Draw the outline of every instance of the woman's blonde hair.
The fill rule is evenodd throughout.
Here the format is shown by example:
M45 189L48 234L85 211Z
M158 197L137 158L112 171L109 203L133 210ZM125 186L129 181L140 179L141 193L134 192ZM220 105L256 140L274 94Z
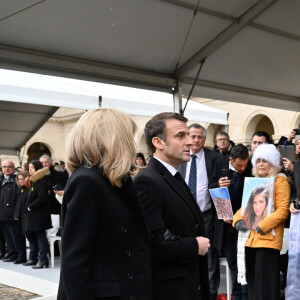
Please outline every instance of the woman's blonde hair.
M71 173L77 168L82 165L90 167L96 166L103 169L103 173L109 180L113 186L122 187L122 178L130 169L131 164L135 161L136 153L136 146L133 137L136 131L137 127L134 121L126 114L116 109L99 108L87 112L83 115L76 124L71 132L67 142L66 164L67 168Z

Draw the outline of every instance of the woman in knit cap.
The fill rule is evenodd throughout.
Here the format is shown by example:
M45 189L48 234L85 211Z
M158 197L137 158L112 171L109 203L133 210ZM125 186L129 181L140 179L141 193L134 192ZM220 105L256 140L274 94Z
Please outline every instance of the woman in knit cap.
M274 145L268 144L262 144L256 148L252 158L253 174L255 177L266 178L275 178L274 195L274 211L258 223L257 227L249 231L249 235L245 245L246 278L248 285L248 291L249 299L254 300L263 300L267 299L280 300L280 269L279 264L280 252L282 245L284 226L284 222L288 216L288 208L290 196L290 189L288 181L285 175L278 173L280 169L280 154L276 149ZM245 225L241 213L241 209L234 215L233 225L237 230L246 231Z

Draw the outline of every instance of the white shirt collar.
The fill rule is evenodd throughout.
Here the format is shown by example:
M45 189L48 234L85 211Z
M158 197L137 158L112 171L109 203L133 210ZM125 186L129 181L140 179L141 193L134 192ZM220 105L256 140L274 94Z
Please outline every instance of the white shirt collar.
M172 175L173 176L177 173L177 169L174 168L174 167L167 163L155 156L153 156L153 157L163 164L168 170Z
M234 167L233 166L230 160L229 162L229 169L234 171L238 173Z
M201 150L196 153L192 153L194 152L190 151L190 156L195 155L198 157L199 157L199 156L203 151L203 147Z

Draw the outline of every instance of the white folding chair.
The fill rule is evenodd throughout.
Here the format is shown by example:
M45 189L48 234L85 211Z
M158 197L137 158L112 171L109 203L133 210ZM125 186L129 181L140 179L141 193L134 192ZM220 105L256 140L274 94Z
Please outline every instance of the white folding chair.
M52 235L48 235L48 239L50 246L51 263L51 267L54 268L54 260L55 256L54 251L54 245L55 241L58 241L58 243L60 254L61 252L61 238L60 236Z

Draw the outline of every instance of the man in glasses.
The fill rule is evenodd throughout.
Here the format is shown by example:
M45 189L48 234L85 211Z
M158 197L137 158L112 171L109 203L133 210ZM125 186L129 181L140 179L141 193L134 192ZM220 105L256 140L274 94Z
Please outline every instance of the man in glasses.
M215 151L220 154L224 156L228 156L230 154L230 150L234 144L230 139L229 135L225 132L224 131L222 132L217 133L216 138L216 142Z

